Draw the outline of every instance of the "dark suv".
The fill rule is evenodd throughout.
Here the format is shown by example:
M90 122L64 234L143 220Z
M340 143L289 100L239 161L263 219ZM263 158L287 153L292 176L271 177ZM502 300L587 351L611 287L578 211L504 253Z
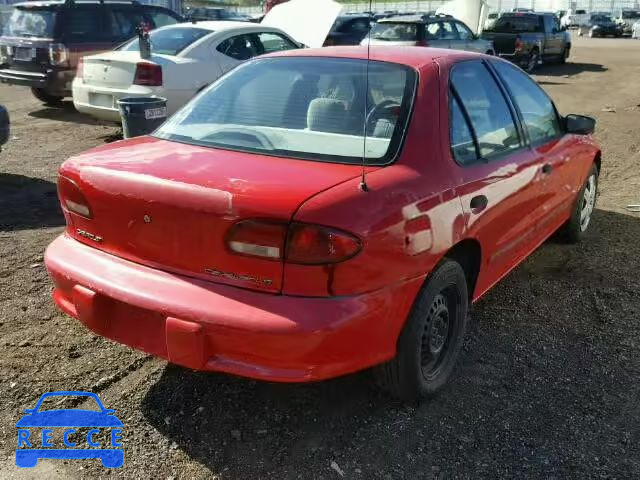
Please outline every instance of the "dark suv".
M80 2L69 1L48 1L16 4L0 38L0 80L4 83L29 86L36 97L47 104L54 104L71 94L71 85L79 58L111 49L136 35L136 29L142 22L153 28L180 22L183 18L169 9L132 2L84 1Z

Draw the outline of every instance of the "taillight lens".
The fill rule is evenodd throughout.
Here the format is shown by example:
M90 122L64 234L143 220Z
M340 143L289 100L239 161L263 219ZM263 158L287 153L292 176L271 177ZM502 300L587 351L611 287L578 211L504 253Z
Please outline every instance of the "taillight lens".
M285 224L250 220L246 220L235 224L230 231L227 240L227 244L230 250L236 253L269 259L278 260L283 258L287 229Z
M515 43L515 51L520 51L523 49L523 45L522 41L518 38L516 38Z
M322 265L339 263L355 256L361 249L360 241L354 236L345 232L321 226L294 223L290 226L287 243L286 258L287 263L307 265Z
M346 232L322 226L298 223L294 223L288 226L284 224L258 220L247 220L235 224L231 229L227 237L228 248L235 253L273 260L283 260L287 263L306 265L323 265L339 263L355 256L361 250L361 244L358 238Z
M77 65L76 73L76 77L80 79L83 79L84 75L84 59L85 58L81 57L80 58Z
M163 74L161 66L153 63L145 62L141 62L137 64L133 83L136 85L147 86L163 86Z
M426 40L420 40L416 42L416 46L427 47L429 46L428 41Z
M49 50L49 59L51 64L55 66L68 66L69 62L69 52L64 44L55 43L50 45Z
M58 192L62 206L69 211L89 219L92 219L92 212L88 202L78 186L71 180L65 177L61 176L58 179Z

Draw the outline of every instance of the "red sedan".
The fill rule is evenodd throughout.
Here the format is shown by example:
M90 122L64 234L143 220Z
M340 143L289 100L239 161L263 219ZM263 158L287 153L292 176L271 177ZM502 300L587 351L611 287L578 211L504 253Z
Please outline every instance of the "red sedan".
M66 231L47 248L46 264L55 283L54 298L60 308L99 334L192 369L218 371L272 381L298 382L322 380L373 367L380 385L404 399L416 399L439 390L451 376L464 334L470 303L476 300L560 228L568 239L578 241L588 228L595 204L601 151L592 138L594 119L576 115L560 116L550 98L528 75L500 58L426 48L372 47L370 62L365 47L346 48L297 50L251 61L216 82L150 136L100 147L68 160L60 167L59 193L67 224Z

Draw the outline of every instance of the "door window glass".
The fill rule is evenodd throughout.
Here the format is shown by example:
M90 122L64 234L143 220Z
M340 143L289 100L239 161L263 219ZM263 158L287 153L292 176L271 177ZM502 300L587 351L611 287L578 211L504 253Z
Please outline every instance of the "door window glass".
M455 90L462 103L461 107L465 109L472 123L473 132L476 136L481 156L487 159L493 156L505 154L521 147L521 142L514 119L501 90L491 74L483 63L479 61L463 62L454 67L451 74L451 85Z
M216 49L223 54L236 60L241 61L246 61L258 54L252 41L250 35L237 35L226 40L220 43Z
M456 22L455 25L456 28L460 39L463 40L471 40L475 37L474 36L470 29L465 25L459 22Z
M558 136L562 134L557 114L552 102L546 94L530 77L511 65L501 62L495 62L494 66L507 86L514 100L520 111L531 142L538 143Z

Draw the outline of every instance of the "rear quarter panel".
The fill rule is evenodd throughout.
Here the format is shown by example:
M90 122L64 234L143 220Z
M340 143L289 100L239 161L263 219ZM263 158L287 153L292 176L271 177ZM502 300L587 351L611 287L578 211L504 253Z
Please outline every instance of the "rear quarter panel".
M358 188L359 179L351 180L318 194L305 202L295 214L294 220L336 227L355 234L361 239L363 246L361 253L354 258L333 267L330 290L335 295L351 295L384 288L396 283L426 276L448 250L461 236L464 220L459 199L455 196L448 166L443 160L438 139L440 135L439 112L439 89L436 65L430 64L420 72L418 91L410 124L402 151L396 162L390 166L368 170L366 180L370 191L364 192ZM307 287L303 282L287 283L288 274L297 279L306 277L315 278L320 275L303 275L313 269L323 269L327 267L285 265L284 292L288 294L304 294Z

